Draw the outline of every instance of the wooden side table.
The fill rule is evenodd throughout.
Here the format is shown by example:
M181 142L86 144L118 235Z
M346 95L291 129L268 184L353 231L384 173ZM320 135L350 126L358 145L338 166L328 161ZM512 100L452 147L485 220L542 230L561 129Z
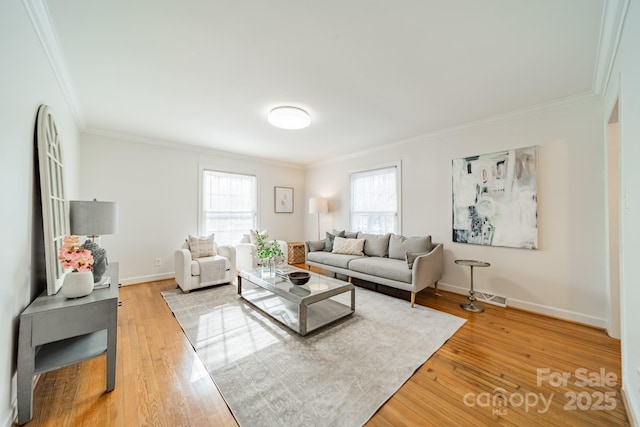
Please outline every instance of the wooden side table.
M460 265L469 266L471 270L470 273L470 289L468 298L470 302L466 303L461 303L460 306L464 309L473 312L482 312L485 310L482 306L474 304L476 300L474 293L473 284L473 267L488 267L491 265L487 262L472 260L455 260L454 262Z
M109 263L106 274L110 279L110 284L107 288L96 289L90 294L82 298L68 299L60 293L50 296L44 293L35 299L20 315L17 371L18 389L17 395L18 409L18 424L24 424L32 418L33 395L33 377L38 374L57 369L91 358L106 354L106 392L112 391L115 387L116 371L117 322L119 283L117 262Z
M288 264L301 264L305 262L305 257L304 242L288 242Z

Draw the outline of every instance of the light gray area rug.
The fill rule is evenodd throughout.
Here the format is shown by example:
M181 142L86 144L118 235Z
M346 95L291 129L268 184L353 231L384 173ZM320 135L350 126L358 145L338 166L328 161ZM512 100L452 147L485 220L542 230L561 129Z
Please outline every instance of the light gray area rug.
M426 360L464 324L464 319L420 306L413 307L406 301L356 287L356 312L351 316L303 337L291 331L241 299L233 285L225 285L183 294L180 290L162 292L164 298L241 426L361 426L379 409ZM335 298L349 304L350 292Z

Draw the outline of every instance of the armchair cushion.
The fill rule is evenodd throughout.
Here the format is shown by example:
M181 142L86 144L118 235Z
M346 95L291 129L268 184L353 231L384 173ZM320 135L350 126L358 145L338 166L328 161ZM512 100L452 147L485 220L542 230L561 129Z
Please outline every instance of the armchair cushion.
M205 237L201 237L190 235L188 237L189 248L192 254L192 258L197 258L213 256L217 255L215 248L214 239L214 235L213 233L209 236Z

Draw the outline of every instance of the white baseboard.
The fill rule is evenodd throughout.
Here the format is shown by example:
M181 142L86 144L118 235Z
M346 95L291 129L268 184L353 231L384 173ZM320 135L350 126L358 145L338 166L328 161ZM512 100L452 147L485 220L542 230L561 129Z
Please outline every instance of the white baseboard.
M637 420L640 415L637 411L640 408L636 408L633 403L628 397L628 393L626 392L626 388L624 382L621 388L622 401L623 400L625 407L626 414L629 420L631 427L638 427Z
M175 272L168 272L170 273L165 273L145 276L141 276L122 279L120 279L120 285L124 286L142 283L154 281L170 279L175 278Z
M12 427L15 421L17 424L17 400L13 400L11 404L10 410L1 426L4 427Z
M538 304L526 301L515 299L507 296L508 306L541 314L584 324L604 329L608 326L606 319L600 318L586 314L572 311L550 306ZM438 288L447 291L467 296L470 288L438 282Z

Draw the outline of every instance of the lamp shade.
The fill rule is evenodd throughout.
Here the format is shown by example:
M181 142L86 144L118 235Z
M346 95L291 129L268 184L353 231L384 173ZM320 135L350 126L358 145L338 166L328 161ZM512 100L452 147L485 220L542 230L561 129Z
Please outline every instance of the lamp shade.
M92 201L70 201L70 230L73 235L97 236L117 233L119 224L118 217L118 202Z
M326 213L328 212L328 200L323 198L313 198L309 199L309 213L313 214Z

